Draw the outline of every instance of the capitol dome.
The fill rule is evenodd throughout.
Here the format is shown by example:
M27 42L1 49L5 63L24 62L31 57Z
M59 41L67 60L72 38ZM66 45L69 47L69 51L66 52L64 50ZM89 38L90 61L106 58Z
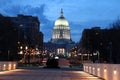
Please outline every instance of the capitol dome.
M55 22L55 26L64 25L65 26L69 26L69 24L67 20L63 17L59 17Z
M60 17L56 20L53 28L52 39L51 41L55 43L60 43L58 44L66 43L70 43L71 42L70 29L68 21L67 21L63 15L63 12L61 8L61 10Z
M54 25L54 29L69 29L69 23L68 22L63 15L63 11L61 9L60 17L56 20Z

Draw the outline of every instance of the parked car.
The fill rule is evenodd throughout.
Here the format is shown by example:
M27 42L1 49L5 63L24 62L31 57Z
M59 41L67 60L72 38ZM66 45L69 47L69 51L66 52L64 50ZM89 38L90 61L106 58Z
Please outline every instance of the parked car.
M48 58L47 63L46 61L47 68L59 68L59 57L55 56L53 57Z

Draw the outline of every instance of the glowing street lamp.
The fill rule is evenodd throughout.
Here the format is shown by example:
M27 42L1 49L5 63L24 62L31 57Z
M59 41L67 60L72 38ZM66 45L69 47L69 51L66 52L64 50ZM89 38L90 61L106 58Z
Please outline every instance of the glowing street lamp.
M28 48L26 45L25 49L27 50Z
M21 51L23 48L21 45L20 47Z

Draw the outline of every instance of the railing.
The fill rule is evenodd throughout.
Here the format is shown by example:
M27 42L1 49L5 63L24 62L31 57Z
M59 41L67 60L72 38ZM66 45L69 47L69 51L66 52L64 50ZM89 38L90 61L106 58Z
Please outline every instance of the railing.
M83 63L84 69L85 73L86 72L94 75L104 79L107 80L120 80L120 64L95 64L89 63L85 63L84 65Z
M0 62L0 71L6 71L11 70L15 70L16 68L17 63L15 62L10 62L2 61L4 62Z

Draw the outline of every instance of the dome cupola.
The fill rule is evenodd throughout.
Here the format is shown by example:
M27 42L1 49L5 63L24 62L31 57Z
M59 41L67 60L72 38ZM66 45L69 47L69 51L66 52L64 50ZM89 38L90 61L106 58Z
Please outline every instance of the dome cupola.
M68 22L63 15L63 10L61 9L60 17L56 20L54 25L54 29L61 29L59 28L64 29L69 29L69 23Z

